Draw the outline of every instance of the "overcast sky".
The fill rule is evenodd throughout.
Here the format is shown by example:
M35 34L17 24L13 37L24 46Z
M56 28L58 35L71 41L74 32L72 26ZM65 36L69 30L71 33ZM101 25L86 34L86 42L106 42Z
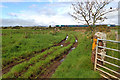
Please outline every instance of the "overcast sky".
M2 13L0 10L0 15L1 15L0 19L2 20L2 24L0 24L0 26L11 26L20 25L24 26L27 25L25 26L41 25L45 26L52 25L76 25L78 24L77 21L76 21L67 13L71 11L70 5L71 7L72 0L33 0L35 1L31 0L0 0L3 2L0 5L0 9L2 9ZM107 15L107 17L108 19L103 22L103 24L118 24L118 12L114 12ZM118 1L120 0L114 0L114 2L113 2L107 6L108 8L111 7L115 8L118 7ZM78 23L81 24L83 23Z

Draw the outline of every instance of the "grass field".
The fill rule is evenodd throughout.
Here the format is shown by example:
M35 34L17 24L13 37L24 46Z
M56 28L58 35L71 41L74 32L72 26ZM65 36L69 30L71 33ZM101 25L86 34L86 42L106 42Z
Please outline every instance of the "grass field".
M7 66L9 63L13 63L15 60L15 62L25 58L29 56L31 56L35 55L36 52L40 52L41 50L49 47L54 45L55 44L59 42L63 39L64 39L66 35L63 33L57 33L57 34L53 36L52 34L45 34L48 32L44 31L40 31L26 30L3 30L2 33L3 33L2 40L2 54L3 66Z
M52 65L54 68L57 64L57 68L56 68L54 73L51 72L49 76L52 78L100 78L98 71L93 71L93 66L91 62L92 46L92 40L88 37L92 34L88 31L84 32L79 31L67 30L61 30L58 32L54 32L53 29L44 30L40 30L26 29L22 28L24 29L3 29L2 32L2 60L3 78L40 78L46 76L46 72L48 68L49 71ZM113 35L112 33L108 35L108 39L112 39L115 40L114 33ZM70 52L76 42L76 38L78 40L77 47ZM65 58L63 62L60 62L60 58L61 60L64 56ZM68 35L68 39L65 39L67 35ZM109 44L108 47L112 45L114 44ZM114 54L113 56L119 56L115 54ZM113 46L116 47L116 45ZM116 62L115 62L116 64L118 63Z

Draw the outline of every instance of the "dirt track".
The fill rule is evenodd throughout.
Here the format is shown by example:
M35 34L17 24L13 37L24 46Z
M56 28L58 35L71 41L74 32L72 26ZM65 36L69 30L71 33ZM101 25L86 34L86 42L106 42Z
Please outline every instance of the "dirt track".
M63 53L65 54L59 57L55 60L54 60L52 64L44 70L46 72L41 74L36 78L49 78L53 75L51 74L55 74L54 73L57 68L62 62L66 57L67 55L68 54L73 50L72 48L76 48L78 44L78 42L75 42L71 48L67 51L67 53ZM77 37L75 37L77 41L78 41ZM63 44L64 46L64 43Z
M71 48L76 48L78 44L78 42L75 42L72 46L67 52L68 53L65 53L61 56L57 57L55 60L51 61L52 65L51 63L49 67L48 65L45 69L42 69L46 71L44 73L40 73L37 78L50 78L55 71L58 66L60 65L67 55L69 53L74 49ZM9 65L5 68L2 70L3 75L4 74L8 72L9 72L9 71L12 67L25 61L31 60L30 59L38 54L39 54L47 50L48 49L49 49L54 46L60 46L61 45L66 46L70 44L70 42L65 43L66 39L66 38L60 42L59 43L45 49L43 49L39 52L36 52L36 55L32 56L28 57L30 58L25 58L25 59L19 62L15 63L13 63ZM44 60L47 56L51 54L52 53L49 53L46 55L41 59L39 60ZM21 72L22 73L15 74L18 76L19 76L23 73L27 71L27 68L26 70ZM75 37L76 39L77 41L77 37ZM31 78L35 78L33 77L35 76L31 77Z
M14 66L21 63L30 60L31 58L37 55L31 56L26 58L23 58L23 60L18 62L15 62L15 63L11 63L9 65L7 65L8 66L2 69L2 74L4 74L7 73ZM34 50L35 54L39 54L45 51L45 50L50 49L52 47L61 45L66 40L66 38L60 41L59 43L52 46L41 50L40 52L36 52ZM0 75L1 76L1 74ZM46 55L47 56L47 55ZM0 72L1 73L1 72Z

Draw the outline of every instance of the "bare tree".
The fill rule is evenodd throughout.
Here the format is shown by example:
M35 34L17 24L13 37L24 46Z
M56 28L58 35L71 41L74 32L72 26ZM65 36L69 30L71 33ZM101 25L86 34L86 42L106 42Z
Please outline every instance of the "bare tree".
M80 24L81 21L85 21L88 26L89 26L92 31L93 31L95 24L98 23L102 22L106 19L107 19L105 16L106 14L114 11L119 10L117 8L113 9L112 8L111 6L109 9L104 8L107 6L105 5L107 5L113 1L114 0L87 0L86 2L84 1L85 2L81 1L79 3L79 1L75 3L72 4L73 12L72 13L68 13L74 18L76 19L74 20L77 20Z

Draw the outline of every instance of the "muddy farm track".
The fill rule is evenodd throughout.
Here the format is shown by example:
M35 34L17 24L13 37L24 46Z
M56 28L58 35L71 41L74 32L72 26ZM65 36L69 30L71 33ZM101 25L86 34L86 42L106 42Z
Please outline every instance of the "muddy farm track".
M59 42L59 43L47 48L43 49L39 52L34 51L34 52L36 55L32 56L30 56L26 58L22 58L22 61L11 63L2 69L2 74L4 74L8 72L12 67L16 65L29 60L33 57L37 55L38 54L39 54L45 51L46 50L51 48L52 47L61 45L66 39L66 38L62 40Z
M37 78L50 78L57 68L64 60L69 53L74 49L77 47L78 43L79 42L75 42L72 46L67 52L68 53L63 54L63 55L58 57L58 58L54 60L52 64L48 67L47 67L43 70L45 70L45 72L40 74ZM77 38L76 36L76 40L79 40ZM63 44L64 46L64 43Z
M67 40L68 34L65 39L60 42L59 43L45 49L43 49L39 52L35 52L35 55L33 56L29 56L29 58L25 58L21 61L14 63L9 64L8 66L2 69L2 73L5 74L10 71L13 67L17 65L25 62L30 60L32 58L38 55L39 54L40 54L46 51L51 49L53 47L58 47L63 46L61 47L66 47L70 45L72 46L69 46L71 47L66 50L68 51L64 51L63 54L58 56L51 60L50 61L49 66L47 63L46 67L39 67L40 71L40 72L37 73L37 76L36 74L32 74L29 78L50 78L55 71L58 66L63 62L67 55L68 54L74 49L76 48L78 44L78 40L77 37L73 36L75 37L75 42L71 45L71 42L70 41L66 42L65 41ZM28 67L27 67L22 71L18 73L14 73L14 75L16 78L20 78L21 76L21 79L23 75L24 77L24 73L25 73L30 70L29 69L32 65L33 67L35 63L33 64L29 64ZM47 56L48 58L51 54L55 53L53 52L58 50L56 49L50 52L46 52L48 53L46 54L41 58L39 58L39 61L43 61L47 59Z

